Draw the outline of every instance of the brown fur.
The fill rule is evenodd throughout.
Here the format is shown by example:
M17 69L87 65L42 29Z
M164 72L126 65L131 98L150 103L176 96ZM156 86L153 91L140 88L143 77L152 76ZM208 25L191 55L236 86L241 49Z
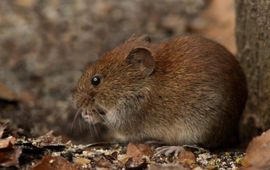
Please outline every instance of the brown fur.
M231 138L237 135L238 129L238 122L245 105L247 94L245 77L240 66L232 54L227 51L224 47L214 42L198 36L190 35L192 36L181 36L159 44L150 43L149 38L143 37L135 38L133 37L126 42L106 54L99 60L95 64L88 67L83 74L77 86L74 96L74 100L79 108L89 109L87 113L91 118L90 122L102 122L107 125L114 137L126 141L131 141L158 140L170 144L197 144L208 147L215 147L222 146L229 143ZM143 48L149 51L149 53L134 54L143 58L151 55L154 59L154 66L149 59L138 63L138 65L132 66L127 62L127 58L132 50L137 48ZM102 77L101 83L96 86L91 85L91 77L97 74ZM100 113L92 110L101 110L106 114L101 116ZM143 74L142 71L148 69L147 74Z

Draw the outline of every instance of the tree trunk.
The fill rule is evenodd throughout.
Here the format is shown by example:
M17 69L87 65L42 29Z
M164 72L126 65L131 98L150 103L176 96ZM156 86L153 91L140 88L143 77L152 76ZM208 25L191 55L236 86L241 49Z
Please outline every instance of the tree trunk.
M242 137L249 138L255 135L262 130L270 129L270 0L261 0L257 1L251 0L236 0L236 33L238 53L237 56L246 74L248 84L249 94L249 99L248 99L245 113L243 117L242 130Z

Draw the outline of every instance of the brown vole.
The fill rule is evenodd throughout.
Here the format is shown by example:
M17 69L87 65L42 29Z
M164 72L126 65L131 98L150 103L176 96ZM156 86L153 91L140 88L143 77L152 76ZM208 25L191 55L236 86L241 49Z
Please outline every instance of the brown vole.
M156 140L172 145L195 144L207 147L215 147L222 146L229 143L231 138L237 135L238 129L238 123L246 101L247 93L245 76L239 64L232 54L219 44L199 36L191 35L187 35L174 38L168 41L156 44L151 42L146 36L136 38L132 37L128 41L103 55L95 64L88 66L79 81L73 96L77 107L82 109L82 114L86 121L90 123L102 122L109 128L113 137L122 141L135 141Z

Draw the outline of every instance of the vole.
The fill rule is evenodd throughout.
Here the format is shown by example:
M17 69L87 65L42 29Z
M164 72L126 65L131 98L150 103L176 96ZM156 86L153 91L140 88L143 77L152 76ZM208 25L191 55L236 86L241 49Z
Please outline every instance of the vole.
M102 123L107 126L114 139L122 141L138 142L149 140L155 140L163 142L170 145L192 145L194 144L205 147L220 147L230 143L232 138L237 136L238 128L238 123L244 108L247 96L247 90L245 76L239 64L233 55L222 46L217 43L197 35L185 35L176 37L160 43L152 43L149 37L145 36L137 37L132 37L122 44L106 53L94 64L87 66L76 87L73 97L77 107L82 110L82 115L87 122L92 123Z

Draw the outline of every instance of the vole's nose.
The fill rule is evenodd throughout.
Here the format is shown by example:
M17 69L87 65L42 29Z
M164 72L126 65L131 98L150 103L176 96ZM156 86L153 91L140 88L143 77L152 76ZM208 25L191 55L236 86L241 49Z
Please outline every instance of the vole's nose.
M91 122L91 112L90 112L87 110L83 110L81 114L83 119L88 122Z
M89 112L87 110L83 110L81 114L83 116L81 117L85 117L89 116Z

